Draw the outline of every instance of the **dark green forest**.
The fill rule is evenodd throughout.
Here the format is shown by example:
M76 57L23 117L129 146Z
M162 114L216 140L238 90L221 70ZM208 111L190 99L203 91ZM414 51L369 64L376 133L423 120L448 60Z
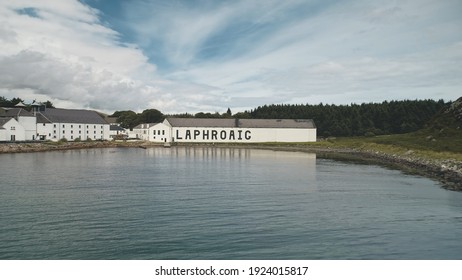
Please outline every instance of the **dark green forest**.
M313 119L317 127L317 132L319 136L327 137L332 136L368 136L388 134L398 134L412 132L424 128L425 124L431 120L433 116L449 105L442 100L437 101L431 100L405 100L403 101L385 101L381 103L369 103L345 105L326 105L322 104L316 105L267 105L259 107L246 113L252 118L288 118Z
M199 112L194 115L187 113L165 115L157 109L146 109L141 114L130 110L122 111L117 111L112 114L124 128L132 128L139 124L161 122L166 117L203 118L242 118L285 119L313 119L317 127L317 133L319 137L346 136L367 136L391 134L401 134L416 131L423 128L436 114L449 107L449 103L439 100L404 100L400 101L385 101L381 103L368 103L344 105L319 104L315 105L305 104L292 105L288 104L272 105L264 105L248 111L232 114L231 109L224 113L209 113ZM0 96L0 107L11 107L23 100L19 98L7 99ZM47 101L48 107L52 107L51 102Z

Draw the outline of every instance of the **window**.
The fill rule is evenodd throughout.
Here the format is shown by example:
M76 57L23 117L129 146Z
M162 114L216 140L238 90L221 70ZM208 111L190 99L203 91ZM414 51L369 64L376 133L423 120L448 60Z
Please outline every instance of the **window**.
M45 123L43 123L43 126L45 126Z
M71 128L73 128L73 125L71 125Z
M103 126L101 126L101 129L103 129Z
M158 131L158 135L161 135L161 133L159 129Z
M63 123L62 127L65 128L65 125Z
M62 133L65 134L65 131L63 129Z
M165 135L165 130L162 130L162 135Z
M81 132L79 129L79 134L80 136Z
M12 125L11 130L15 130L15 126L13 126Z
M96 129L96 125L94 125L95 130Z
M71 139L73 139L73 136L71 134Z
M54 130L53 133L56 134L56 130Z
M54 128L58 127L56 126L58 125L54 124Z
M153 130L153 135L156 135L156 130Z
M81 128L81 125L79 125L79 128Z
M71 130L71 134L73 134L73 130Z

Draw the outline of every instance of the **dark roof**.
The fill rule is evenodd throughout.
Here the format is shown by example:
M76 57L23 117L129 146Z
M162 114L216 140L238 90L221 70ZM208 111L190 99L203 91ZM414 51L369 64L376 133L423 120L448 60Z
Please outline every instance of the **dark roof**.
M3 111L2 116L14 117L25 116L34 117L34 114L22 108L4 108L4 113Z
M89 110L64 109L51 108L46 108L45 110L38 113L43 115L47 120L53 123L74 123L95 124L108 124L97 112Z
M110 125L110 130L113 131L124 131L125 129L117 125Z
M43 115L41 113L37 113L36 118L37 116L37 123L53 123Z
M230 127L253 128L314 128L316 127L312 119L307 119L228 119L206 118L167 118L167 121L174 127Z
M160 123L143 123L141 124L140 124L134 127L134 129L147 129Z
M0 129L4 129L1 127L6 124L6 123L12 119L12 117L0 117Z

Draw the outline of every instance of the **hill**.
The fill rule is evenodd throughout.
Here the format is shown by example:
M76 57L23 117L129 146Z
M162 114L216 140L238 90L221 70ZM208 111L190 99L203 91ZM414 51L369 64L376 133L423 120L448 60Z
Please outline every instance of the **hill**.
M440 152L448 152L462 154L462 98L459 99L446 106L429 121L425 126L425 127L415 132L406 134L375 137L369 140L376 143L402 146L411 149L416 149Z

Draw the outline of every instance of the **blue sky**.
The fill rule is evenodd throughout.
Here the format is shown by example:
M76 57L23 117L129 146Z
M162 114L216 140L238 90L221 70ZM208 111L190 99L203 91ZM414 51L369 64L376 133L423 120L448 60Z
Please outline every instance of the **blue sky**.
M234 113L267 104L324 103L342 104L409 99L437 99L454 100L461 96L462 82L462 2L455 0L435 1L421 0L385 1L347 0L343 1L295 0L280 1L266 0L217 1L185 0L158 1L142 0L123 1L119 0L24 0L8 1L0 0L0 96L11 97L19 96L27 101L38 100L50 100L57 106L67 108L89 108L111 113L116 110L141 110L153 107L167 113L225 112L229 106Z

